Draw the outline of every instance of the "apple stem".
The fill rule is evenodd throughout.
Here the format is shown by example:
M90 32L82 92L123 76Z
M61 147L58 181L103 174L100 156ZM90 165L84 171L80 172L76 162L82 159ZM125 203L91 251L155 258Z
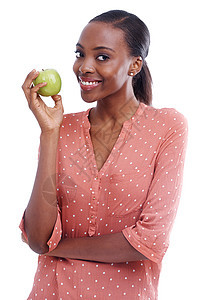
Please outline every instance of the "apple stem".
M41 70L44 71L44 69Z

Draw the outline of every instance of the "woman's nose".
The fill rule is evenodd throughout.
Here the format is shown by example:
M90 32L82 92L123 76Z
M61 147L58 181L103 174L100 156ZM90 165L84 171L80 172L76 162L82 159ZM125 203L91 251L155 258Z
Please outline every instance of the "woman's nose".
M79 71L84 74L87 73L94 73L95 71L95 70L91 63L90 63L86 61L85 62L84 61L80 67L79 66Z

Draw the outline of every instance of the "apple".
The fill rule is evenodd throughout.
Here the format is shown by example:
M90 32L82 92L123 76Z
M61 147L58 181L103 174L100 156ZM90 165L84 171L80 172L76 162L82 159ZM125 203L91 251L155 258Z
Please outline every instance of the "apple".
M61 88L61 80L60 76L56 70L54 69L45 69L40 72L37 78L33 80L33 84L36 85L43 82L47 82L47 85L43 87L41 87L38 91L39 94L43 96L51 96L56 95L60 92Z

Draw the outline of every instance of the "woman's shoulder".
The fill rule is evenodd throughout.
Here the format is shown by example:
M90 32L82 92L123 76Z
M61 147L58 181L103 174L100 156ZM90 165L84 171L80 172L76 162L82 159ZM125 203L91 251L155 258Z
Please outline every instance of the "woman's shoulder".
M81 117L85 114L87 113L87 109L86 111L82 111L70 113L67 113L63 115L64 119L72 119L72 118L76 119Z
M187 118L179 111L175 108L169 108L165 107L161 108L156 108L152 106L146 106L145 104L145 108L144 110L146 118L149 122L154 121L155 121L158 123L163 124L163 126L167 125L172 126L183 125L183 127L187 127Z
M84 118L88 115L89 109L88 110L82 111L71 113L67 113L63 115L63 121L62 126L67 126L65 125L71 126L79 124L83 122Z

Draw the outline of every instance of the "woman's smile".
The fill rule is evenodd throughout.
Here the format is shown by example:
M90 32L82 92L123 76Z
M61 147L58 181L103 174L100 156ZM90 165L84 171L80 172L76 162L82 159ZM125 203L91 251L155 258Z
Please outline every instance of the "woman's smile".
M80 86L83 91L88 91L92 90L97 87L102 83L102 81L95 79L87 77L83 77L79 76L79 80Z

